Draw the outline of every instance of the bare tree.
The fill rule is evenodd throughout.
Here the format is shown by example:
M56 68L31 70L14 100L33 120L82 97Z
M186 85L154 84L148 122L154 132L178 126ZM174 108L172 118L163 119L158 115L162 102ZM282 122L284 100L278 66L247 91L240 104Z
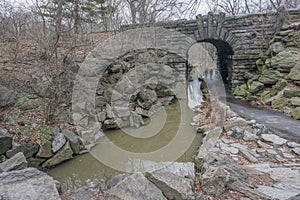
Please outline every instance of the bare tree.
M129 22L133 24L140 23L154 22L159 20L162 21L170 19L176 16L181 13L183 6L186 3L176 0L126 0L122 3L126 8L125 12L122 13L126 16L129 17Z
M253 13L266 11L271 10L276 10L280 7L284 7L287 9L292 8L296 8L300 5L300 0L206 0L206 3L210 10L211 11L215 13L215 12L219 12L221 11L227 13L225 14L236 16L236 15Z

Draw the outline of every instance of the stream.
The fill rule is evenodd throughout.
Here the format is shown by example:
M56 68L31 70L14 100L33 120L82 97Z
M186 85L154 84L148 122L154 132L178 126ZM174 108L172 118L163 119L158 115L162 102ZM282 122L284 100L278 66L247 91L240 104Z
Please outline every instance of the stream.
M93 148L92 152L83 155L77 156L73 159L63 163L48 171L48 173L57 180L61 182L63 190L73 189L85 184L85 180L94 178L103 179L107 182L113 177L120 173L124 173L119 166L120 163L127 164L133 161L129 160L129 158L121 154L110 153L108 144L112 144L117 147L126 151L141 154L145 153L145 160L154 160L151 158L147 158L147 151L150 154L165 148L168 148L168 152L161 153L161 157L156 161L170 161L187 162L192 161L192 157L196 152L201 142L202 138L200 134L196 134L195 127L190 125L192 118L195 114L188 106L186 100L180 99L173 104L160 109L149 119L145 121L145 125L139 128L128 128L117 130L105 131L106 138L100 142L97 146ZM182 142L189 144L186 151L182 155L176 156L178 150ZM113 165L110 163L116 163L117 160L121 162ZM102 155L103 158L99 158L98 155ZM143 137L138 137L141 133Z

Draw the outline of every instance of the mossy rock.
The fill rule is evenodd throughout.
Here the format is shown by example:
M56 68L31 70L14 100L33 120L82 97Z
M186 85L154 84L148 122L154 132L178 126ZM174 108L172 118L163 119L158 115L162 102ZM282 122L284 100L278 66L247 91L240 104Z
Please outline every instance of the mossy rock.
M283 95L284 97L289 98L296 97L300 97L300 90L284 90Z
M258 78L259 82L260 82L264 84L275 84L278 80L282 78L283 75L279 72L275 70L270 69L266 69L264 70L263 70L261 75L259 79Z
M288 78L289 78L294 81L299 81L300 79L300 63L299 63L294 67L292 68L288 76Z
M272 86L272 88L271 95L273 96L277 94L277 93L281 91L286 87L287 83L287 81L283 79L280 79L276 84Z
M300 107L299 107L295 108L295 109L292 113L292 117L295 119L299 120L300 118Z
M292 97L291 100L290 100L292 105L295 106L300 106L300 97Z
M284 113L289 115L291 112L291 108L287 106L286 105L283 109L283 111Z
M284 98L279 98L274 100L273 99L271 106L272 104L272 108L274 109L277 109L283 112L284 112L286 106L290 106L291 104L289 100L290 99Z
M233 93L234 95L239 96L245 97L248 96L249 92L248 94L247 88L248 89L246 84L243 84L239 86L235 88L235 89Z
M276 68L278 71L285 72L289 72L290 69L300 62L300 56L297 51L293 51L289 49L281 52L271 58L269 64L272 68Z
M296 31L286 44L286 46L290 47L294 47L299 48L300 38L300 32L298 31L297 33Z
M271 98L271 93L268 91L264 91L260 96L260 102L265 105L266 105L267 101Z
M248 81L247 84L249 93L253 94L254 93L258 92L259 91L263 88L264 88L264 84L260 82L256 81Z

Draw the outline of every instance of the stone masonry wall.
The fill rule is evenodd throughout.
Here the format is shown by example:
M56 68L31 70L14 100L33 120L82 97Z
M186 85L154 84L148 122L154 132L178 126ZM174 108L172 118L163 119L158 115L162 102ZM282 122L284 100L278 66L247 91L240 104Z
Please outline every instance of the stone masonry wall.
M295 118L296 119L300 119L300 23L299 21L295 23L286 23L270 42L270 46L264 55L262 53L257 61L255 70L251 73L246 73L246 78L248 79L247 83L241 85L235 89L234 94L245 98L252 101L256 101L257 103L269 106Z
M232 90L247 81L245 74L252 71L256 68L255 63L258 58L260 53L265 52L269 46L269 42L280 28L284 21L289 22L300 20L300 10L290 10L288 11L280 10L277 12L264 13L245 15L246 16L226 17L224 13L216 15L209 13L206 16L198 15L195 20L181 20L170 22L165 22L150 24L123 26L124 31L125 30L144 27L163 27L167 29L173 29L193 38L198 42L205 42L205 41L213 43L221 53L228 48L232 48L233 52L232 57L229 52L226 52L232 60L232 74L230 75Z

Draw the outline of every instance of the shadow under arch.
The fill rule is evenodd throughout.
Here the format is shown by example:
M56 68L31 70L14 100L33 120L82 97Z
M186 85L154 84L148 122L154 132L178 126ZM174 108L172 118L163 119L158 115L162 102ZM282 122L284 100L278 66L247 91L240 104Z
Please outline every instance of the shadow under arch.
M225 41L218 39L208 39L210 38L199 41L198 42L198 43L202 43L204 42L209 43L215 46L217 50L217 67L219 71L222 78L223 82L225 85L226 89L230 89L231 88L232 72L233 65L232 56L235 54L231 45Z

